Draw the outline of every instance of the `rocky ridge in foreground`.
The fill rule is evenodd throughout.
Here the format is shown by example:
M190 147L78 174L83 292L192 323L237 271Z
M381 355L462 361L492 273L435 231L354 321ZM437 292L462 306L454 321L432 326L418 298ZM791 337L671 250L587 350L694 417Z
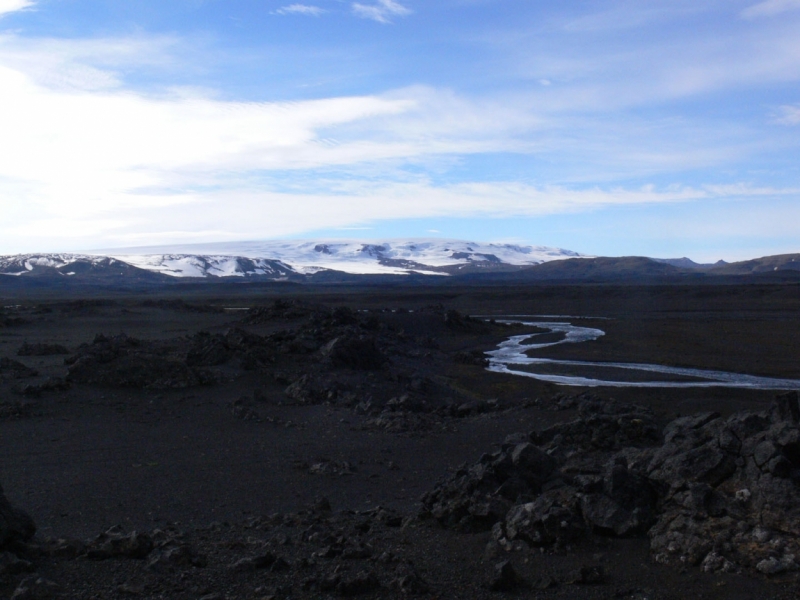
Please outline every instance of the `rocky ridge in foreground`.
M779 397L770 411L736 413L725 419L713 412L677 418L660 433L646 408L586 398L579 402L580 419L509 439L498 451L483 456L475 465L462 468L423 497L423 516L430 516L446 527L463 531L492 529L491 551L528 551L532 548L565 548L591 535L618 537L648 536L654 562L681 567L700 565L705 572L751 571L771 575L791 573L796 578L800 553L800 408L796 391Z

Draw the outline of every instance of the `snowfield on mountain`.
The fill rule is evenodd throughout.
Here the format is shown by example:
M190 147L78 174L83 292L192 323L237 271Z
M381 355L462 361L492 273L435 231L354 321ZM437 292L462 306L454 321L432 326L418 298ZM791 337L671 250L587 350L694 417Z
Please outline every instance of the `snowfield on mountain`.
M143 269L154 270L171 275L189 277L243 275L249 272L236 267L241 258L276 261L288 266L298 273L309 274L325 269L355 274L406 274L411 271L426 274L448 274L442 267L483 265L487 267L536 265L548 261L585 256L573 251L550 247L497 243L482 243L454 240L420 239L370 243L351 241L290 241L242 242L113 250L108 254Z

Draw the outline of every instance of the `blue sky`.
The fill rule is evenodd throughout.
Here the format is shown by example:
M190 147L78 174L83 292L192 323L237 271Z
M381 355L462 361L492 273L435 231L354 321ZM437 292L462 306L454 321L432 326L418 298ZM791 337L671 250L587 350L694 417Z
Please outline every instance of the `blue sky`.
M630 0L541 2L533 0L259 0L93 0L0 0L0 254L287 237L337 237L375 239L436 236L552 245L596 255L689 256L697 260L738 259L800 250L800 0Z

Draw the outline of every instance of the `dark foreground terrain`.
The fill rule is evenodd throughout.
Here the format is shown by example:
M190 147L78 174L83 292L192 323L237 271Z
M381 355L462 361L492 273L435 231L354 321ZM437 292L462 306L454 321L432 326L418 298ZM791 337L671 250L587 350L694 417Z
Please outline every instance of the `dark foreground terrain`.
M121 294L101 298L14 297L0 309L0 597L29 598L499 598L796 598L800 565L800 410L796 395L763 390L569 388L486 371L483 352L524 329L467 316L521 314L572 315L607 334L595 341L543 349L540 356L580 360L636 361L800 380L800 286L788 284L736 286L541 286L451 289L284 288L280 286L192 289L180 298Z

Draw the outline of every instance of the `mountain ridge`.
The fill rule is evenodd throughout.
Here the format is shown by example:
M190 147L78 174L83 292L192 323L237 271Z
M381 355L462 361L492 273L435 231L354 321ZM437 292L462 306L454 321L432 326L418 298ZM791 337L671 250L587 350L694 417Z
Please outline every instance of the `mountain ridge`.
M431 275L444 275L488 269L529 266L555 260L588 256L570 250L541 246L501 243L486 243L458 240L416 238L384 241L328 240L290 240L133 248L108 251L104 253L142 268L164 272L168 269L177 276L190 276L199 274L196 268L183 270L172 258L163 267L159 265L158 256L182 257L199 256L220 259L244 258L277 261L299 273L309 275L324 269L355 274L381 274L404 275L412 272ZM231 268L218 266L217 270L224 271ZM232 275L240 275L234 268ZM215 275L213 271L202 275Z
M375 243L344 241L253 242L227 245L227 249L245 251L237 254L188 254L184 253L126 254L118 250L112 255L60 253L46 253L0 256L0 285L55 285L90 284L123 286L175 284L179 282L252 281L330 284L335 283L427 282L504 283L622 281L721 281L727 278L793 280L800 277L800 254L778 255L731 263L700 264L688 259L658 259L646 257L593 257L565 249L509 244L490 244L451 240L396 240L389 242Z

